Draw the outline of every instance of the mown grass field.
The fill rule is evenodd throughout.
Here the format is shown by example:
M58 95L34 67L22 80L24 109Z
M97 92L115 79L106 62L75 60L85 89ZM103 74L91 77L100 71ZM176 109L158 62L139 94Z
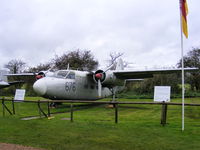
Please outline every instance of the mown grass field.
M200 150L200 107L194 106L189 106L185 107L185 132L181 131L181 106L168 106L167 122L168 124L164 127L160 125L161 107L160 105L120 105L119 110L119 123L115 125L114 118L114 109L110 108L105 105L101 105L93 107L78 110L74 112L74 122L70 122L70 113L55 114L53 119L48 119L44 118L33 120L21 120L21 118L28 116L38 115L38 109L36 104L26 103L15 103L16 115L11 116L7 112L5 117L2 116L2 107L0 107L0 142L19 144L55 150L93 150L95 149L100 150L189 150L187 149ZM51 109L52 112L68 111L70 106L64 107ZM153 101L149 99L119 99L119 101ZM196 103L200 103L200 98L194 98L190 99L186 99L186 102ZM181 99L173 99L172 102L181 102ZM42 108L46 110L46 105L43 104ZM6 103L9 106L10 108L10 104ZM75 108L79 109L80 107Z

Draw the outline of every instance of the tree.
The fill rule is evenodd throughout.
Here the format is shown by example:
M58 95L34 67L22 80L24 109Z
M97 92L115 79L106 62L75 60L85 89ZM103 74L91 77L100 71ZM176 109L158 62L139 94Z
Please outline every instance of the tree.
M14 59L10 61L5 65L4 66L4 67L10 69L10 72L13 73L18 73L22 72L22 71L24 68L26 64L26 63L21 60L15 59Z
M154 90L154 86L171 86L171 88L172 94L176 94L181 92L181 90L178 85L179 85L180 81L180 78L178 73L175 73L171 74L165 74L159 75L161 74L154 75L154 78L144 79L144 81L136 82L129 82L130 85L129 90L131 90L138 94L153 94Z
M195 67L199 69L200 69L200 48L193 48L192 50L188 52L186 56L183 57L184 63L184 67ZM189 73L191 74L186 74L186 82L190 84L191 86L191 88L194 92L194 90L199 91L200 91L200 71L196 71L198 72ZM181 67L182 65L181 66L182 58L177 64L178 67Z
M51 68L52 64L51 63L47 63L45 64L39 64L38 66L34 67L27 68L29 69L25 72L30 72L37 73L41 71L45 71Z
M68 52L70 53L66 53L59 57L57 55L55 59L53 59L54 63L54 68L57 69L67 69L68 63L71 69L75 69L89 71L96 69L97 69L98 65L98 61L94 59L94 57L91 53L91 51L85 50L86 51L81 51L78 49L79 50Z
M110 70L114 70L116 68L116 64L117 64L117 59L123 55L123 53L120 53L120 52L111 52L109 56L110 56L110 59L108 60L108 65L107 65L107 68L110 68ZM112 67L111 66L112 66ZM111 67L111 68L110 67Z
M111 52L109 56L110 56L110 60L107 61L109 61L109 65L111 65L116 62L117 59L123 55L123 53L117 52Z

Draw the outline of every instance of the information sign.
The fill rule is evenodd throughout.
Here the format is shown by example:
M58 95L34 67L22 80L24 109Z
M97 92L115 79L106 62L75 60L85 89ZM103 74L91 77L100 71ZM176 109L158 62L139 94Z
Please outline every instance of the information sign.
M16 89L14 100L24 100L25 94L25 89Z
M154 89L154 101L163 102L163 101L166 102L170 102L170 93L171 87L169 86L155 86Z

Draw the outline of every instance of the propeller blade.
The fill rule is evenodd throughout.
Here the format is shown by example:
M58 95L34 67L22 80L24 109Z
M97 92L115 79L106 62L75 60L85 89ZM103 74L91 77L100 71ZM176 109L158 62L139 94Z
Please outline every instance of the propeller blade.
M102 89L102 87L100 79L98 81L98 96L101 97Z

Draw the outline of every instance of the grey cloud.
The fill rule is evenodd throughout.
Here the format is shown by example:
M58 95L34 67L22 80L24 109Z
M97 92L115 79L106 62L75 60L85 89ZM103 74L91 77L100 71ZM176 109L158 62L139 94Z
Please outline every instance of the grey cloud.
M125 53L125 59L144 65L154 65L159 62L159 58L165 64L175 64L180 57L177 52L180 48L180 32L178 3L173 0L165 1L152 0L152 1L143 0L139 1L133 0L83 0L28 0L9 0L0 2L0 45L1 57L5 58L0 60L2 65L7 60L18 57L22 58L31 65L35 65L41 62L47 61L56 54L61 55L64 51L78 48L91 50L101 63L104 63L111 51L119 51ZM192 9L189 21L191 22L189 28L191 32L189 34L191 41L186 44L186 49L190 48L194 45L198 45L199 26L198 11L198 1L192 1L189 8ZM169 55L173 55L170 60L168 59Z

